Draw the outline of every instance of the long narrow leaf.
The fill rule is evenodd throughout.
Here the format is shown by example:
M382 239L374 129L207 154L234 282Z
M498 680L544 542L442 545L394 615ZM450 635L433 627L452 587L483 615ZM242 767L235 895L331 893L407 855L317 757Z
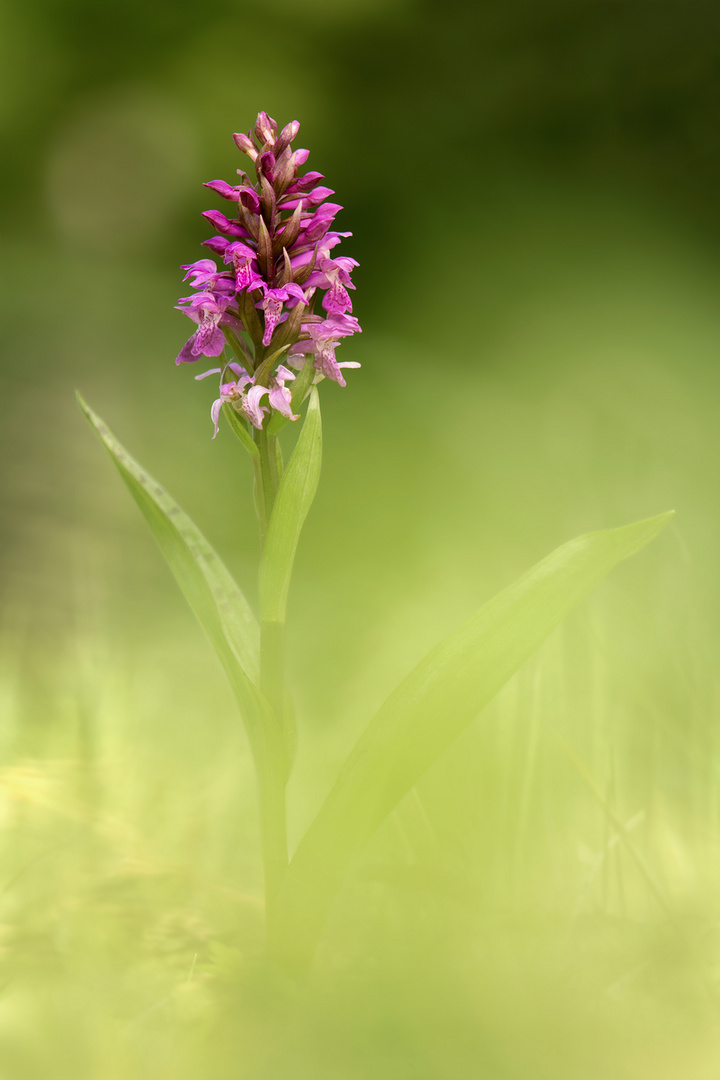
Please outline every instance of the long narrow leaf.
M289 585L295 555L302 527L317 490L322 460L322 437L320 407L317 390L313 389L303 427L292 455L281 480L268 529L260 571L259 585L262 619L269 623L284 623Z
M99 417L78 394L80 407L108 450L124 481L149 525L156 541L181 589L216 650L238 699L253 747L257 752L264 746L266 734L262 729L265 704L256 688L259 646L259 630L257 622L243 594L223 563L197 527L172 498L126 451Z
M579 601L620 561L637 551L662 529L672 514L666 514L621 528L588 534L563 545L490 601L427 655L385 702L348 757L333 788L293 858L282 891L274 927L274 950L284 959L303 965L311 959L319 932L350 860L431 764L481 710Z

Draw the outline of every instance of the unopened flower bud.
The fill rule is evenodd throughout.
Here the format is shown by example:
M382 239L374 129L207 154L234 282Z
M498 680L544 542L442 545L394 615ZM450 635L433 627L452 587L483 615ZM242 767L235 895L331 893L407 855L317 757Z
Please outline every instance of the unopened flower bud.
M300 128L300 123L297 121L292 121L285 126L277 139L275 143L275 153L278 157L289 145L296 138Z
M240 150L247 154L254 163L257 160L259 152L255 144L250 136L243 133L233 133L233 139Z
M217 180L209 182L205 182L203 186L210 188L226 199L234 201L238 201L240 187L234 187L221 180Z
M266 151L261 153L258 164L262 174L271 184L274 178L274 171L276 163L275 155L270 151Z
M255 214L258 214L260 210L260 198L252 186L244 186L239 189L239 200L246 209Z
M254 129L255 135L260 143L274 145L278 130L278 126L275 120L270 117L262 110L258 115Z

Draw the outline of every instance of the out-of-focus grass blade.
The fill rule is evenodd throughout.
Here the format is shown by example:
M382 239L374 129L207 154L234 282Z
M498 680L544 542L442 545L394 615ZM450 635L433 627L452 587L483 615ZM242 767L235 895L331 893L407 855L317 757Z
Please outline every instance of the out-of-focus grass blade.
M565 617L617 563L637 551L666 525L671 512L621 528L586 534L558 548L509 587L485 604L475 615L432 650L386 700L347 759L330 794L298 848L285 879L273 931L273 949L283 960L303 966L311 959L318 934L339 887L347 864L418 779Z
M78 394L80 407L108 450L124 481L146 520L177 582L216 650L238 699L254 751L263 748L266 742L262 731L264 703L255 685L258 675L259 631L257 622L242 592L221 560L196 526L172 498L126 451L99 417Z
M260 570L259 583L260 600L263 622L284 624L289 585L295 555L302 527L317 490L322 462L322 434L318 390L312 389L307 414L296 446L281 479L268 528Z

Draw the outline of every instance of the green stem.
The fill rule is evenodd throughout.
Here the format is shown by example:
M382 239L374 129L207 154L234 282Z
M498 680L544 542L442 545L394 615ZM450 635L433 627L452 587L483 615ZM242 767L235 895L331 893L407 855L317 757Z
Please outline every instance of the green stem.
M286 818L285 779L284 769L280 768L281 762L276 759L270 772L261 780L260 801L262 833L262 852L264 873L266 916L268 922L272 919L280 887L288 865Z
M282 709L284 694L284 625L261 622L260 687L271 708L271 714L268 720L272 726L266 775L261 779L261 805L262 839L267 915L271 918L280 885L288 865L285 792L288 773L288 748L283 727Z
M282 730L284 692L285 622L267 621L262 611L260 653L260 687L271 706ZM263 430L257 432L256 440L259 451L259 471L266 517L269 522L278 488L280 459L276 436L270 436Z
M267 431L263 429L254 431L255 440L259 453L259 460L256 470L256 484L259 480L259 501L262 505L263 513L261 517L261 531L263 542L272 511L279 481L277 467L276 437L268 435Z
M255 429L253 433L259 456L253 460L255 488L255 501L260 530L261 544L264 545L265 538L279 484L278 467L277 438L273 435L268 435L267 431Z
M268 516L265 502L263 476L259 452L253 460L254 484L254 498L260 533L261 547L264 547L268 524Z
M284 624L263 622L261 626L260 663L260 688L271 707L272 715L268 720L273 726L267 763L260 781L262 841L267 917L271 919L280 885L288 864L285 790L288 771L288 755L283 729L284 677ZM259 453L254 462L256 504L263 547L279 484L279 457L276 435L268 435L267 430L256 430L253 435Z
M284 666L285 644L285 623L262 620L261 625L260 654L260 679L261 689L270 704L282 730L284 705Z

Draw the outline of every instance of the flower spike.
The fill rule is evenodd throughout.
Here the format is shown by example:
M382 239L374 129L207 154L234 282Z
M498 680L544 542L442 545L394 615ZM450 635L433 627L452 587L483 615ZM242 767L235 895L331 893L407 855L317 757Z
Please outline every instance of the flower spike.
M211 409L215 437L223 404L228 404L251 426L261 430L274 413L293 421L291 382L310 356L317 381L327 377L345 387L342 369L360 366L355 362L338 362L335 353L342 339L360 331L348 290L355 289L350 276L358 262L346 256L336 256L333 250L350 233L333 231L333 221L342 206L326 201L335 191L321 185L324 175L316 170L300 175L310 151L291 148L301 126L295 120L282 127L262 110L251 132L233 134L234 143L254 165L256 182L241 168L235 185L218 179L204 185L236 208L233 218L214 208L202 214L216 232L202 244L222 260L225 270L208 257L181 267L195 294L180 301L179 306L197 327L178 355L177 363L193 362L202 356L219 357L228 344L245 366L225 362L197 377L220 375L220 392ZM223 382L231 371L235 380ZM297 387L307 385L306 376Z

